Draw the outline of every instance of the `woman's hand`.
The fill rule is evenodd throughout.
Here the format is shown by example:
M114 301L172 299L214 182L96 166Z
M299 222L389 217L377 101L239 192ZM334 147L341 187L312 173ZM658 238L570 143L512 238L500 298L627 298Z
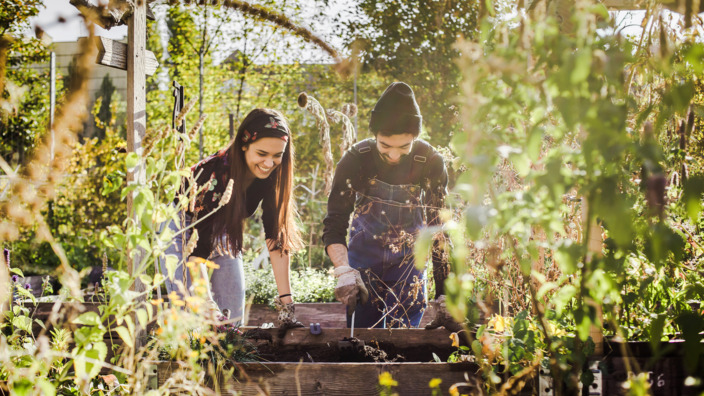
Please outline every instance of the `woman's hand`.
M281 298L277 296L274 300L275 306L278 312L278 322L277 324L279 328L284 330L292 328L303 327L303 324L296 319L295 314L295 306L293 301L286 303L282 302Z

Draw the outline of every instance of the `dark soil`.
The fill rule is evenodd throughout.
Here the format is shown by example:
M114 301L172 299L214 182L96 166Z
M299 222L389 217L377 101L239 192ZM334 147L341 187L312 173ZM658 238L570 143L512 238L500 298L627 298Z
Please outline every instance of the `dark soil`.
M424 348L398 348L390 343L365 342L355 338L349 339L345 338L339 343L331 343L325 346L311 346L301 345L282 348L264 340L257 343L257 352L264 361L281 362L410 362L430 362L435 360L433 354L439 357L440 361L446 361L453 350L430 347Z

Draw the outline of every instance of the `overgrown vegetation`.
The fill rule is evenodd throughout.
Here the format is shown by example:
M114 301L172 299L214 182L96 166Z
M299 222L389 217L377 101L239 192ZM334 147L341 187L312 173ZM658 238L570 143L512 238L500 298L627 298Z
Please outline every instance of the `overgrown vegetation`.
M657 355L661 341L680 336L689 348L684 355L691 383L701 383L701 333L704 328L701 312L701 194L704 188L701 159L694 156L693 126L701 110L698 99L704 49L693 31L661 21L658 4L647 9L642 36L634 42L619 34L605 8L587 1L540 3L510 17L485 7L477 42L462 40L458 43L464 75L462 117L465 133L453 135L452 148L458 156L455 166L466 169L455 185L461 215L446 230L455 244L450 254L454 269L446 285L450 308L457 318L471 317L482 305L467 305L466 301L480 301L488 294L503 301L503 329L499 342L482 326L472 344L472 352L484 368L487 390L498 393L504 383L497 375L497 363L507 364L516 380L527 374L520 369L542 365L551 368L557 394L572 394L581 380L588 384L592 378L581 375L592 352L602 344L601 334L616 340L648 340ZM647 391L647 378L634 376L628 380L632 395ZM526 322L528 311L535 320ZM528 345L535 350L520 352Z

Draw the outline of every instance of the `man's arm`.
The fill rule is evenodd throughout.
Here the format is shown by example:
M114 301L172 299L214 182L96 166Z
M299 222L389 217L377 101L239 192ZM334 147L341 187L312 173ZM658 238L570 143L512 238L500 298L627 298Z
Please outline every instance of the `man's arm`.
M347 305L350 313L355 309L358 300L365 302L368 298L368 292L362 281L359 271L350 267L347 252L346 237L349 226L350 216L354 208L355 192L352 182L359 177L361 165L357 156L348 150L342 158L336 168L331 191L328 201L328 212L324 222L324 229L323 240L326 246L326 252L331 259L335 268L334 275L338 280L335 290L337 300Z
M324 224L323 240L326 247L326 252L330 255L327 246L335 244L341 244L346 249L346 244L347 232L349 227L350 215L354 209L354 204L356 195L355 188L361 167L360 161L357 155L348 150L343 156L336 167L331 190L327 204L327 214L323 222Z
M326 246L326 251L332 262L335 268L345 266L349 266L348 255L348 250L346 246L340 243L337 243Z

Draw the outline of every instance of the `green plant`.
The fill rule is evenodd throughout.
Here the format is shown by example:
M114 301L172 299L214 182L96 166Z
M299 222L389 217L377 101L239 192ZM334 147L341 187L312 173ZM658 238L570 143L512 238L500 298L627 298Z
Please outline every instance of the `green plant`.
M299 303L324 302L335 302L334 294L335 280L333 276L326 271L310 268L305 268L291 271L291 285L293 292L295 301ZM247 283L246 294L246 300L256 304L269 304L273 306L273 300L277 295L276 287L271 269L266 267L258 269L254 269L250 264L245 263L245 278Z

